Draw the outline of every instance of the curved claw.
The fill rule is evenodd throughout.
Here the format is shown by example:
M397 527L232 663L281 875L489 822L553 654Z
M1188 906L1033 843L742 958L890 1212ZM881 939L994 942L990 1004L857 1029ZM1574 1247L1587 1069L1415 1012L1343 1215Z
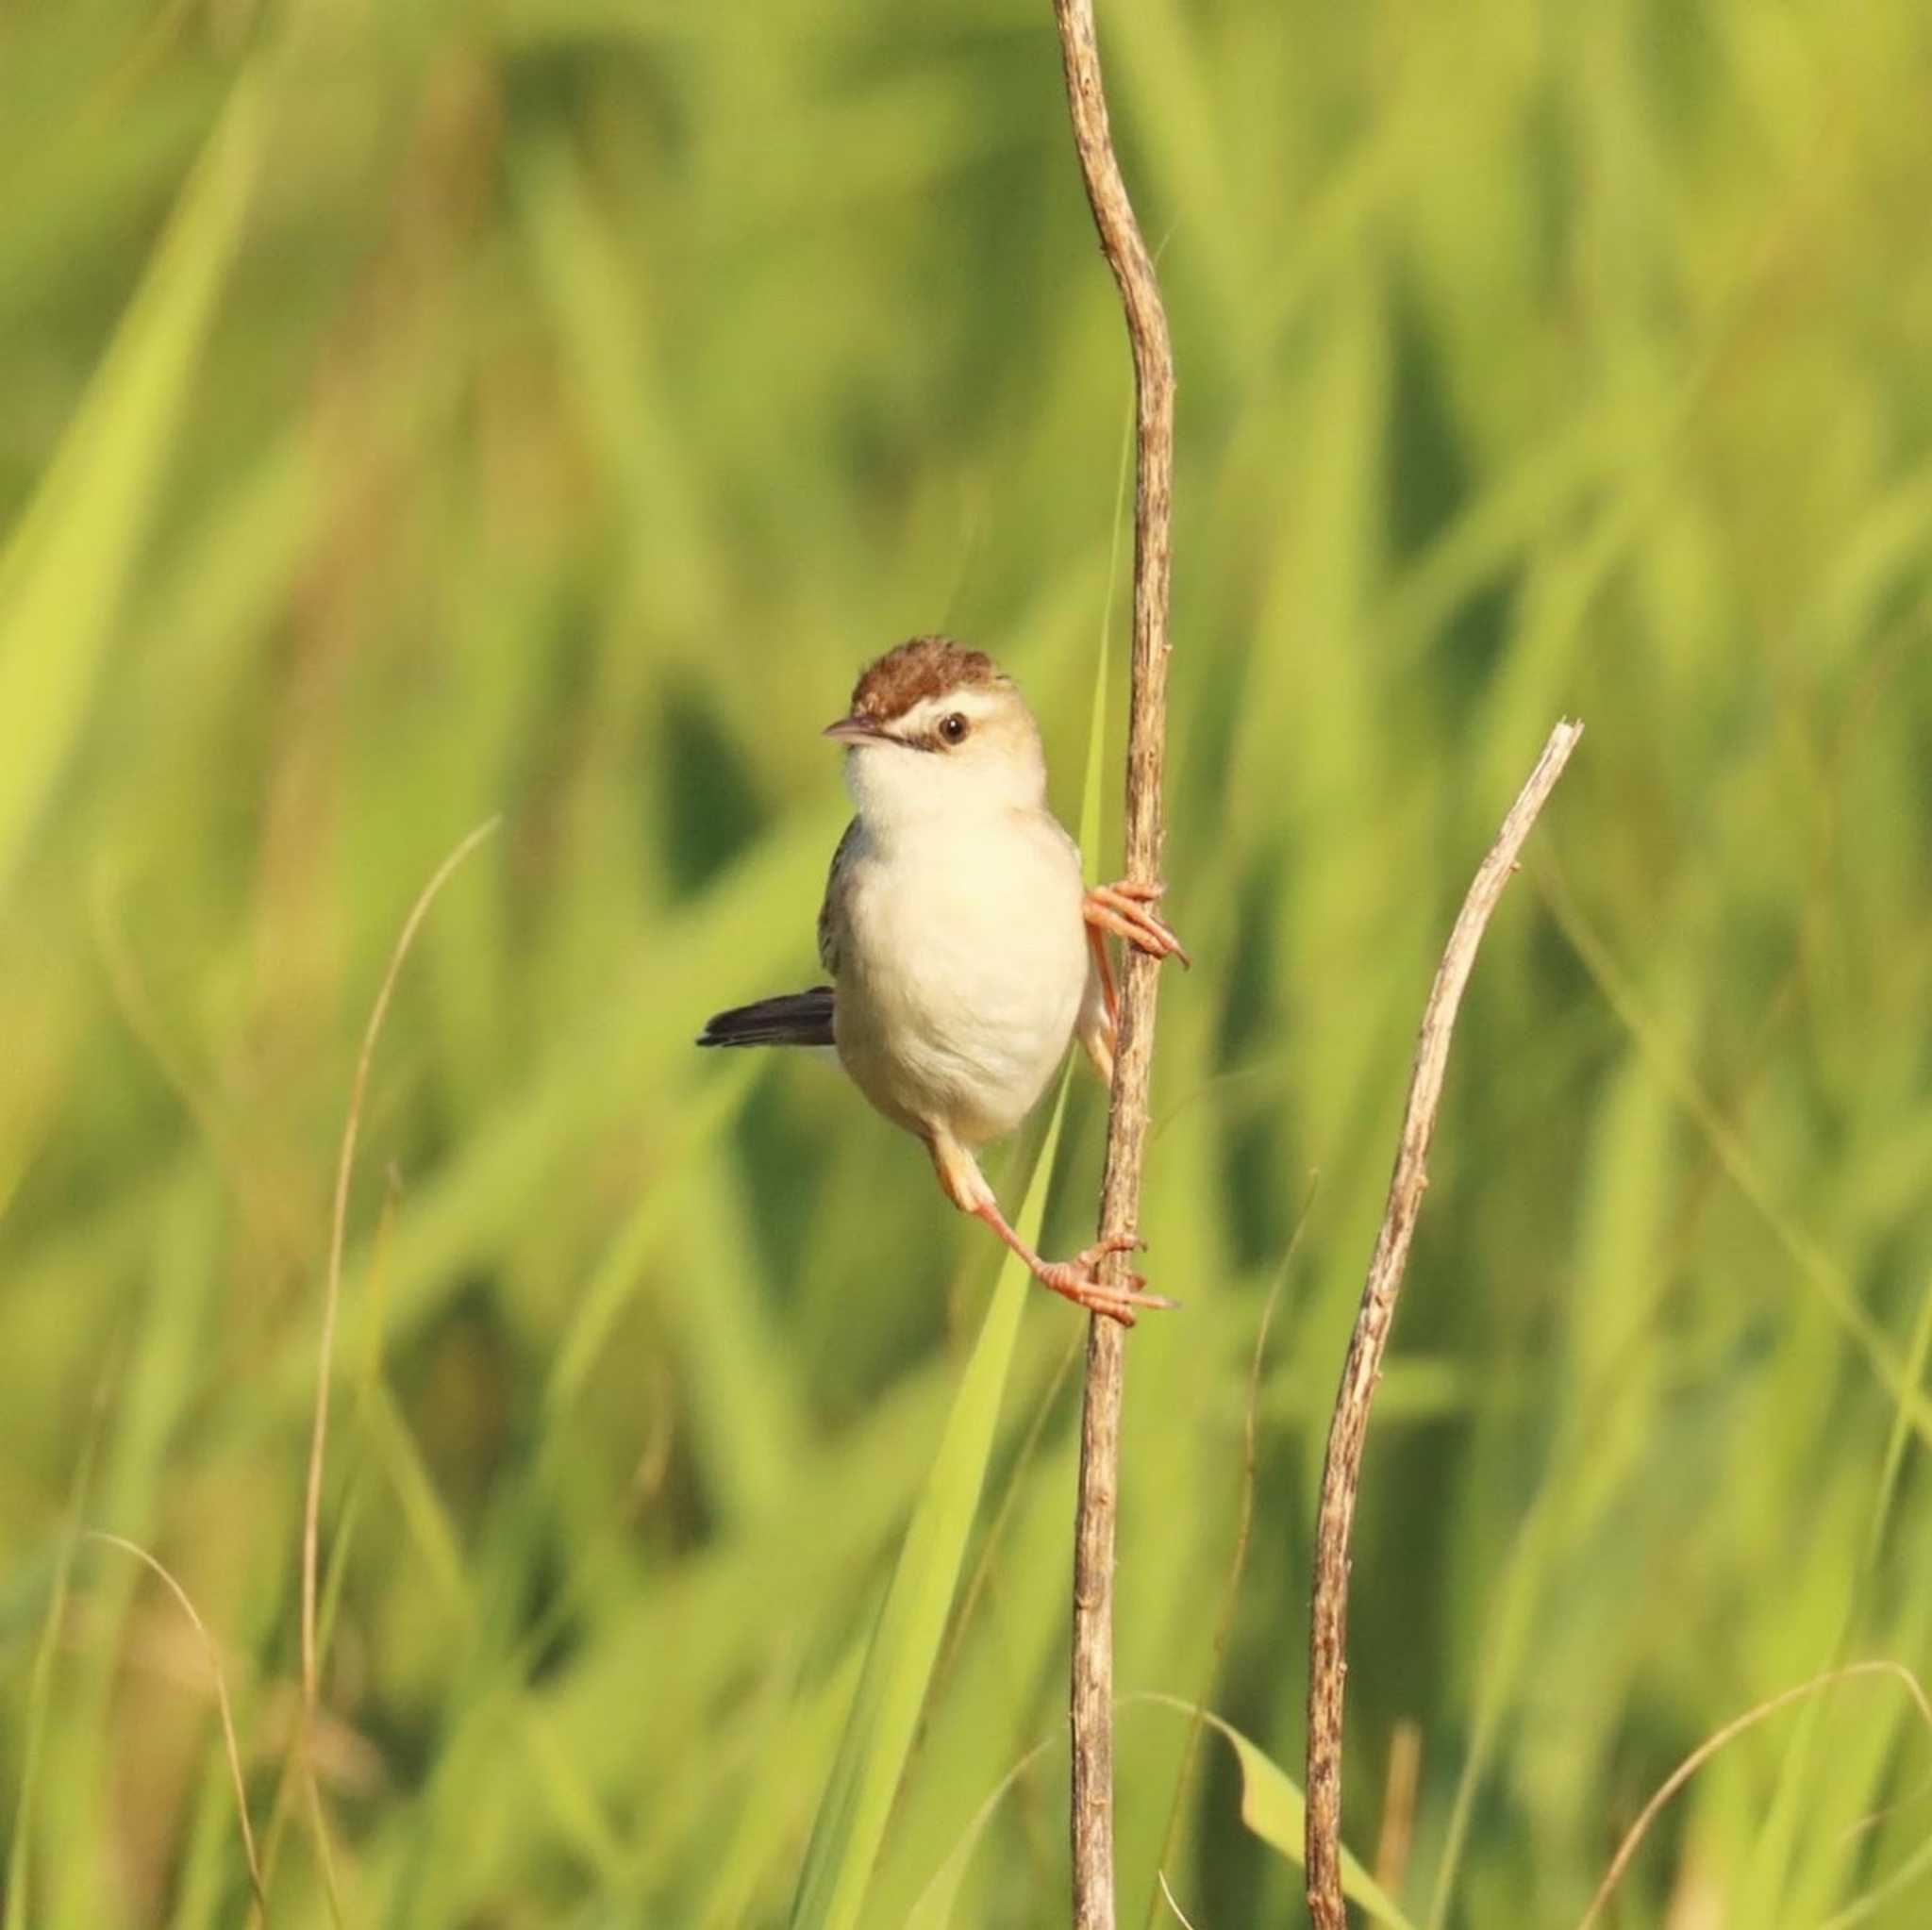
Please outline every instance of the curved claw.
M1091 1311L1115 1320L1124 1326L1135 1325L1134 1306L1164 1311L1178 1308L1180 1302L1148 1289L1144 1275L1130 1273L1123 1289L1101 1283L1098 1267L1106 1255L1129 1251L1146 1244L1137 1233L1107 1236L1081 1251L1072 1261L1042 1263L1036 1271L1043 1285Z
M1179 1302L1148 1290L1143 1276L1130 1273L1126 1287L1119 1288L1101 1282L1100 1269L1106 1256L1126 1252L1145 1244L1137 1231L1104 1236L1070 1261L1053 1262L1041 1258L1007 1222L966 1154L957 1153L979 1189L976 1195L961 1180L957 1187L947 1181L949 1167L941 1166L942 1180L956 1205L984 1220L1043 1285L1073 1303L1130 1327L1137 1323L1132 1308L1174 1309ZM935 1140L936 1165L952 1142Z
M1157 959L1176 956L1185 967L1191 966L1191 957L1178 937L1149 907L1162 895L1164 885L1124 880L1118 883L1091 888L1085 895L1083 912L1088 923L1113 933Z

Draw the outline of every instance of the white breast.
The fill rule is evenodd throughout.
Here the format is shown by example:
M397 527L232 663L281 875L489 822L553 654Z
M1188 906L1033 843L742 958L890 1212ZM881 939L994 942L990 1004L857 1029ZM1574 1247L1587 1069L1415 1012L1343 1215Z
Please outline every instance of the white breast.
M885 851L860 837L839 895L841 936L835 1030L840 1057L856 1082L879 1109L914 1130L938 1123L971 1147L1012 1130L1037 1102L1067 1050L1088 972L1078 852L1050 813L1010 812L967 824L941 818L898 831Z

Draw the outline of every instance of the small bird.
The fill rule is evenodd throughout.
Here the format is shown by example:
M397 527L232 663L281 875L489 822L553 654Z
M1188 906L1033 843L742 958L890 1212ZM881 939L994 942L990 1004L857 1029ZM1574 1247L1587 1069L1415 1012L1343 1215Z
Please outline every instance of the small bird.
M974 1158L980 1147L1014 1129L1038 1102L1075 1036L1103 1079L1111 1081L1118 1001L1106 941L1110 932L1157 958L1189 957L1155 910L1162 887L1128 882L1085 890L1078 849L1047 807L1044 754L1037 724L1016 687L985 655L940 636L920 636L889 651L860 674L846 714L823 733L845 747L845 776L857 811L835 851L818 923L818 954L833 983L722 1012L708 1021L700 1046L828 1045L873 1106L925 1143L942 1190L959 1210L982 1218L1044 1285L1077 1305L1132 1326L1134 1306L1174 1306L1135 1273L1124 1290L1101 1284L1102 1256L1141 1244L1136 1235L1110 1236L1068 1261L1044 1261L1010 1226Z

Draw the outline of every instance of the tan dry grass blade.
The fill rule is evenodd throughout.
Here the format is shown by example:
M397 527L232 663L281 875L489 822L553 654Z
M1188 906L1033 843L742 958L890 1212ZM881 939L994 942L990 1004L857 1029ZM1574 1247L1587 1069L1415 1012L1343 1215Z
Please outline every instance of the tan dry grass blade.
M320 1657L316 1634L319 1528L335 1332L341 1296L349 1192L362 1112L375 1045L404 963L417 933L441 890L465 858L496 829L500 821L493 817L469 833L441 864L416 900L399 936L371 1013L355 1073L339 1158L335 1189L303 1521L301 1589L301 1647L303 1714L298 1745L306 1760L319 1699ZM312 1773L304 1772L320 1822L319 1797Z
M203 1647L215 1696L256 1913L264 1925L268 1921L268 1905L247 1800L242 1765L225 1671L218 1645L182 1584L153 1554L133 1541L104 1530L87 1529L85 1538L123 1552L137 1559L164 1584L191 1623Z
M1761 1702L1722 1727L1686 1756L1654 1793L1624 1836L1576 1929L1591 1930L1658 1814L1699 1770L1732 1741L1771 1716L1843 1681L1865 1676L1886 1675L1903 1683L1928 1728L1932 1728L1932 1704L1916 1675L1900 1663L1882 1659L1851 1664L1824 1672Z

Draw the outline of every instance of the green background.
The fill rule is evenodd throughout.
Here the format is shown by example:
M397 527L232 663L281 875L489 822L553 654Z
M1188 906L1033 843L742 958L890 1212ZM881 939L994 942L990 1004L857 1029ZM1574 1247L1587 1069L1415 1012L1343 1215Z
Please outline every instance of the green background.
M0 1772L8 1930L240 1923L247 1878L201 1648L163 1587L70 1521L134 1539L177 1574L222 1649L278 1925L330 1922L361 1926L782 1923L882 1595L992 1289L994 1242L946 1207L919 1152L821 1063L693 1053L710 1009L812 979L812 915L843 807L824 724L864 659L910 632L945 627L997 655L1038 707L1072 824L1109 636L1101 868L1117 864L1128 363L1073 162L1047 0L940 4L77 0L0 12ZM1471 0L1457 6L1101 0L1103 45L1128 176L1161 266L1180 371L1168 909L1199 962L1163 984L1145 1227L1154 1283L1187 1302L1131 1336L1121 1535L1119 1688L1207 1702L1299 1775L1312 1490L1430 972L1467 878L1558 714L1589 727L1477 963L1367 1466L1355 1561L1347 1834L1421 1926L1574 1926L1625 1826L1677 1759L1733 1716L1844 1659L1925 1660L1932 1642L1932 17L1919 0ZM1029 1294L959 1590L860 1922L896 1926L1026 1752L965 1871L956 1924L1064 1922L1064 1659L1078 1321ZM1768 1719L1692 1782L1624 1878L1612 1921L1667 1930L1923 1923L1932 1917L1932 1729L1897 1679L1869 1676ZM1120 1714L1122 1922L1149 1921L1159 1866L1198 1930L1300 1921L1299 1872L1244 1828L1229 1746L1144 1699ZM337 1154L363 1026L415 894L465 832L498 812L404 965L361 1119L324 1515L327 1649L316 1819L289 1764L299 1727L301 1504ZM1104 1107L1074 1084L1046 1221L1050 1252L1089 1237ZM1405 1868L1384 1791L1407 1733L1422 1766ZM1016 1206L1028 1148L989 1168Z

